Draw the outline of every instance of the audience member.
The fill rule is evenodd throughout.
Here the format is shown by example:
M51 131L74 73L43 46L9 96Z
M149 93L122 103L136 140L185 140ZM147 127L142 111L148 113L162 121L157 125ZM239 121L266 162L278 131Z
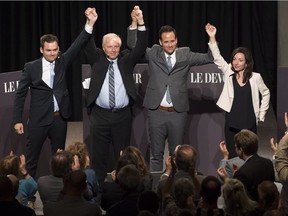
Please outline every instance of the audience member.
M258 195L259 199L258 201L259 205L259 209L263 214L267 211L269 210L273 210L278 209L279 205L279 192L276 185L275 186L274 182L268 181L267 180L262 182L258 185Z
M124 192L124 194L121 200L108 209L106 213L107 216L116 216L121 215L130 216L134 216L138 214L137 201L138 201L139 193L137 190L138 187L141 182L141 179L140 174L135 165L129 164L120 169L120 170L117 174L118 183Z
M258 206L257 202L250 199L248 195L242 182L237 179L227 179L224 184L223 189L223 195L225 207L224 206L225 215L234 216L254 216L258 215L257 212L257 208Z
M118 183L117 174L124 165L133 164L138 169L141 178L141 182L136 190L140 193L144 191L152 189L153 179L148 169L143 156L140 150L137 147L129 146L122 151L120 157L117 162L115 171L114 169L111 173L112 182L108 181L104 182L102 189L101 202L101 206L103 210L108 210L112 205L121 200L124 192L123 191Z
M220 216L220 215L224 216L224 212L223 210L218 208L217 204L218 199L221 195L221 183L217 177L213 176L208 176L203 179L203 180L201 184L200 192L201 198L196 211L196 215L199 216L208 216L206 215L213 216Z
M33 177L29 175L29 174L26 169L26 160L24 155L22 153L19 157L11 152L10 155L5 156L0 162L0 174L3 175L7 175L11 174L16 176L19 180L19 186L18 193L16 197L16 198L22 205L31 207L32 208L34 207L35 197L35 195L37 191L37 184Z
M48 201L55 202L60 200L62 196L61 192L63 189L63 177L72 171L72 164L76 162L73 159L73 154L67 151L57 151L52 157L50 163L50 167L51 173L50 175L42 176L37 180L38 191L43 204L45 206Z
M277 171L279 179L283 186L281 192L280 198L281 208L287 216L288 214L288 133L285 133L285 134L281 139L278 145L278 150L276 151L275 158L275 168ZM288 128L288 115L286 111L284 116L285 122L286 127Z
M61 216L65 215L74 216L99 216L102 214L100 208L96 203L92 203L88 201L83 198L83 194L87 188L86 179L86 175L84 171L80 169L72 171L65 176L63 180L64 186L64 196L62 201L56 202L47 202L43 209L44 216Z
M19 203L19 201L14 197L16 196L18 192L19 182L18 178L14 175L9 175L9 177L8 177L4 175L0 175L0 209L1 215L10 216L14 216L18 215L25 216L36 216L34 210L30 208Z
M237 133L234 138L235 144L235 148L238 156L246 162L234 173L233 178L240 180L244 184L248 194L254 200L258 201L258 197L257 188L260 183L265 180L269 180L274 182L275 178L274 169L271 160L262 157L257 154L258 148L258 138L256 134L249 130L244 129ZM217 172L224 182L229 177L224 167L220 167Z
M162 192L162 198L163 206L161 210L161 214L162 212L167 216L171 216L178 215L181 209L187 209L193 211L195 210L195 206L193 198L195 189L193 184L192 181L186 178L177 178L179 179L175 180L176 168L177 169L174 159L174 155L171 159L171 170L169 176L165 182L164 185ZM189 173L192 179L195 179L195 170L193 164L189 169Z
M143 190L152 190L153 181L153 177L151 173L149 172L149 168L145 160L141 151L137 147L133 146L128 146L121 152L121 156L126 158L131 161L131 163L135 165L138 170L139 170L141 178L141 183L143 186L144 187Z
M86 144L85 144L81 142L75 142L75 143L68 145L67 149L66 150L74 155L77 155L79 159L80 169L84 170L85 173L87 178L87 189L88 189L86 193L84 193L85 199L93 201L95 201L98 193L98 188L99 188L96 174L94 170L90 168L90 161L89 152Z
M149 190L150 191L145 191L141 193L138 199L138 204L137 202L138 210L139 212L145 210L146 210L156 215L158 214L159 206L159 198L156 192Z
M175 150L175 161L177 169L175 176L175 181L180 178L187 178L192 182L194 189L194 193L193 197L195 204L199 201L200 195L201 194L199 194L201 181L206 177L202 175L199 175L195 169L195 166L197 158L197 152L195 148L187 144L182 144L184 145L178 145ZM162 193L164 184L171 172L171 167L172 169L171 162L172 164L171 156L169 156L166 160L166 167L165 171L161 177L158 186L157 191L160 198L162 198ZM195 179L191 179L191 173L190 175L191 169L195 170Z

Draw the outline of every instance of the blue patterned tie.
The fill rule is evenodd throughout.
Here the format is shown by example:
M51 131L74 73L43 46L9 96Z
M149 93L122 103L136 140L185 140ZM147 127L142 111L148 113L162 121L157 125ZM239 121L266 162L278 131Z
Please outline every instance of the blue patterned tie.
M54 81L55 72L54 71L54 62L50 63L50 88L53 89ZM54 111L59 111L59 107L55 96L53 93L54 108Z
M109 105L112 110L115 106L115 90L114 77L114 73L113 62L112 60L109 66Z
M170 104L172 101L169 89L169 85L167 85L167 91L166 89L167 92L166 97L166 101ZM170 73L172 69L171 56L168 56L167 59L167 65L169 72Z

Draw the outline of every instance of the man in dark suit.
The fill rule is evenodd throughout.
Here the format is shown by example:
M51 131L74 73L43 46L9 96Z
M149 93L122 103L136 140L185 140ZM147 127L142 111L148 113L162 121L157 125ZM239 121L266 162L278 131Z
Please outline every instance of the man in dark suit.
M52 152L53 154L59 149L64 149L67 129L67 118L71 115L71 110L69 102L69 95L66 82L66 69L75 59L81 50L88 42L92 33L93 26L97 18L95 9L89 8L85 12L87 17L87 21L85 27L74 42L66 52L61 54L59 50L58 38L51 34L43 35L40 39L40 51L43 56L36 60L25 64L19 86L15 95L13 120L16 133L20 134L24 133L23 121L22 116L25 99L29 88L31 93L30 111L26 134L28 142L26 151L27 165L27 172L35 178L39 156L44 142L48 136L51 141Z
M121 44L121 40L118 35L111 33L104 35L102 42L102 49L96 47L92 37L86 48L85 52L92 69L91 74L91 79L87 95L86 102L90 115L90 142L91 164L97 175L100 188L100 190L107 174L108 162L113 160L113 158L109 158L109 149L113 144L114 155L114 161L118 160L121 151L130 144L132 121L131 107L136 98L136 91L134 86L133 73L134 67L144 53L148 42L148 34L144 25L142 12L137 5L133 10L137 15L138 30L137 33L139 40L134 49L120 52Z
M248 193L252 199L258 201L258 197L257 188L260 183L265 180L273 181L274 183L275 179L274 169L272 161L266 158L262 157L257 154L258 148L258 138L256 134L249 130L243 129L238 133L234 136L235 146L236 152L239 157L245 161L243 165L238 169L234 173L233 177L239 180L243 183L246 188ZM217 172L221 178L225 181L225 179L229 178L227 172L223 166L217 170Z
M148 62L149 66L149 80L147 86L143 104L148 110L148 127L150 146L150 171L163 171L163 159L166 138L168 141L170 154L173 153L176 146L183 143L185 129L189 107L187 84L188 73L191 67L190 66L207 64L213 62L213 58L210 52L205 54L192 52L189 47L177 48L177 34L175 29L171 26L165 25L160 28L159 33L159 41L160 45L156 44L146 50L145 58ZM136 37L135 30L129 27L128 36L132 38L128 40L128 47L134 47L137 40Z

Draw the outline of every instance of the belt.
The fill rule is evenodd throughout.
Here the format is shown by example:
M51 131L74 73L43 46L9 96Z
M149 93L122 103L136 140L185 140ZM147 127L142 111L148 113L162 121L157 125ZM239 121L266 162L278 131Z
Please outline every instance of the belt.
M97 105L95 105L95 108L101 110L106 111L112 113L119 113L124 111L130 106L128 105L122 108L117 108L109 109L101 107Z
M159 106L158 109L169 112L173 112L176 111L174 107L167 107Z
M52 114L55 116L59 116L61 114L59 113L61 112L57 111Z

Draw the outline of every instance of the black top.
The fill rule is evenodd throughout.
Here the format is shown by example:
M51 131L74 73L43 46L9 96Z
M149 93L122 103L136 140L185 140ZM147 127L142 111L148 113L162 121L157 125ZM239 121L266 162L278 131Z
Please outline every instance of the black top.
M236 79L235 75L233 78L234 94L234 98L231 110L227 117L229 126L236 129L250 129L255 125L256 121L256 119L253 107L252 99L251 86L249 80L244 86L240 86Z

